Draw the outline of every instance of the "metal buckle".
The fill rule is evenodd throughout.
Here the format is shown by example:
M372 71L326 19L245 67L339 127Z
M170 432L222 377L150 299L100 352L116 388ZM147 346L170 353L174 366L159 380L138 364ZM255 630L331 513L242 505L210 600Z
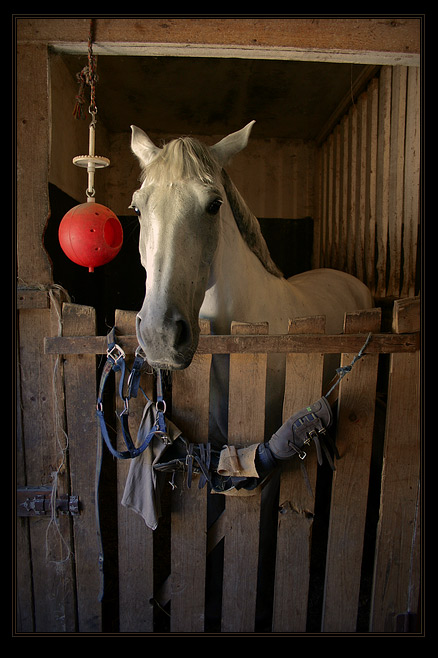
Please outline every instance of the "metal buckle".
M111 349L112 350L107 350L107 357L110 358L116 363L121 359L125 359L125 353L121 347L119 345L115 344ZM116 355L113 354L116 353Z

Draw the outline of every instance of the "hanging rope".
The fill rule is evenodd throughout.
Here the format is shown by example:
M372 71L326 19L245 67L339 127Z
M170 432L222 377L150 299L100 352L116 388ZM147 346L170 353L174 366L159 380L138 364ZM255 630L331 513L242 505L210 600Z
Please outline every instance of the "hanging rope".
M76 76L79 84L79 88L78 93L75 98L76 101L73 112L73 116L77 119L86 119L86 114L84 107L86 102L85 95L85 87L90 86L90 104L88 110L94 117L97 112L95 96L95 87L98 77L96 72L97 64L97 58L93 53L92 45L94 40L94 19L90 19L88 42L88 65L83 68Z

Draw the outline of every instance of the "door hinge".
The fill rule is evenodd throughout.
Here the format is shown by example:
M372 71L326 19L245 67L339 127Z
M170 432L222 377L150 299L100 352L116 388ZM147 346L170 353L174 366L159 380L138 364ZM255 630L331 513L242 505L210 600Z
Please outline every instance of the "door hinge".
M25 487L17 489L17 516L29 516L52 515L52 489L49 487ZM58 514L69 515L67 514L76 515L80 514L79 505L79 496L63 494L56 498L56 505L55 512Z

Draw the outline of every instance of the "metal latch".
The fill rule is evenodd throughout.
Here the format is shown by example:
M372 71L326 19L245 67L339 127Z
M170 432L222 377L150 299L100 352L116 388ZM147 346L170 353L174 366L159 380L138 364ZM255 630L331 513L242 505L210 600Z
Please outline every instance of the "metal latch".
M52 513L52 503L51 505L52 489L49 487L41 487L37 488L29 487L25 487L17 490L17 516L29 516L48 515ZM79 496L64 494L56 498L55 509L56 513L67 515L67 514L76 515L80 514L79 507Z

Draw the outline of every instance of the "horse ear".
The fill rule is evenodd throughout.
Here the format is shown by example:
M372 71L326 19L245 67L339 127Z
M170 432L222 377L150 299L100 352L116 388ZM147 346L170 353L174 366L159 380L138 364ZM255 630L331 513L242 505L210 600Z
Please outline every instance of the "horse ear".
M156 156L160 149L152 142L145 132L136 126L131 125L132 136L131 137L131 148L133 152L138 158L143 165L147 165Z
M216 144L211 147L211 150L218 161L223 166L237 153L244 149L247 144L251 130L255 121L253 120L240 130L229 135L224 138Z

